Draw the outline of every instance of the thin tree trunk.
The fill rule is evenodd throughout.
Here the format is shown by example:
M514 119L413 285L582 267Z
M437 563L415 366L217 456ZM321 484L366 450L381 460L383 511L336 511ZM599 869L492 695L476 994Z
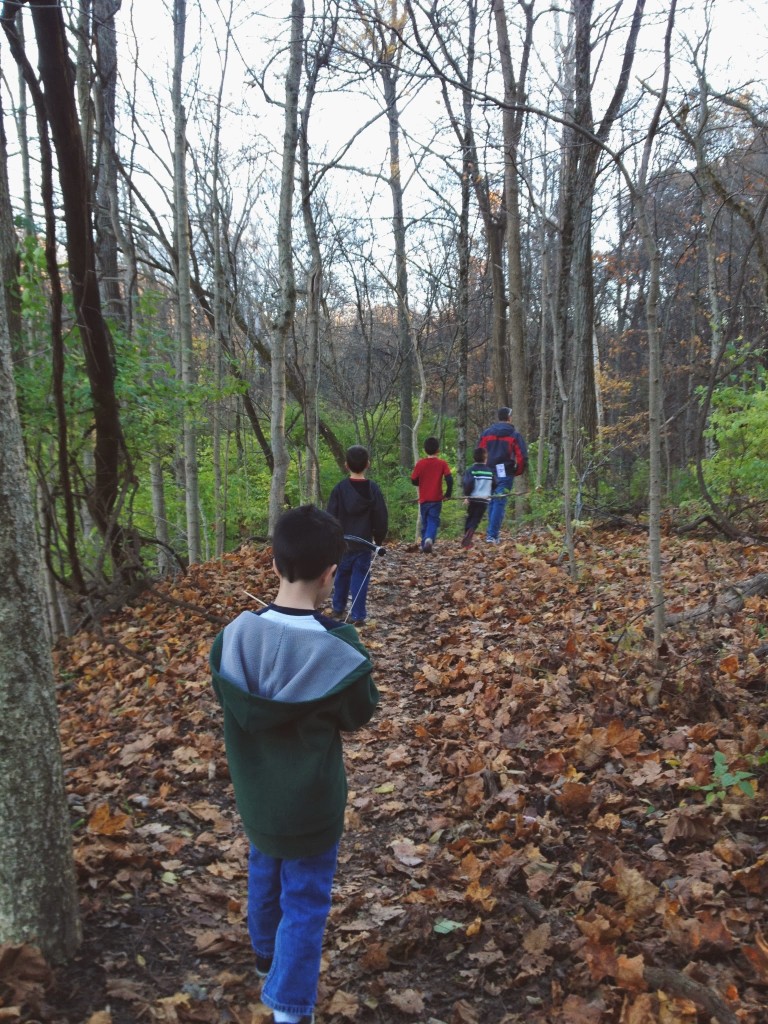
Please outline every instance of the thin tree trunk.
M158 571L161 576L165 575L171 567L171 560L168 553L169 541L169 535L164 486L164 474L161 460L157 457L153 457L150 462L151 495L154 529L154 535L160 543L158 547L157 564Z
M332 20L308 63L305 101L301 112L299 146L302 215L309 251L310 265L307 277L306 324L305 387L303 407L306 457L305 474L305 489L308 500L317 503L320 499L319 462L319 425L318 402L320 352L320 318L323 283L322 256L313 206L313 190L310 175L309 122L320 69L328 66L336 32L336 20Z
M512 417L518 429L527 440L530 430L529 389L523 301L524 284L523 280L519 174L518 166L520 142L524 118L518 107L525 102L528 63L533 37L533 3L518 2L524 13L526 30L521 54L519 74L514 75L504 0L493 0L499 53L504 83L503 133L504 137L504 190L506 217L508 292L509 300L507 330L507 369L511 401ZM521 475L514 479L516 520L521 521L527 513L527 478Z
M119 209L117 188L115 112L116 108L117 64L117 42L115 16L123 0L91 0L93 7L93 33L96 49L96 73L93 86L94 108L96 125L97 159L95 224L96 228L96 254L106 315L113 318L127 328L127 314L123 297L118 262L118 240L113 213Z
M390 60L381 65L381 74L385 97L389 136L390 169L389 182L393 206L393 231L395 251L398 349L400 360L400 462L403 467L410 466L413 432L413 355L409 322L406 240L406 229L404 211L404 197L400 157L400 127L395 74ZM398 53L399 46L394 40L391 44Z
M304 0L291 0L291 32L290 55L285 87L285 111L279 214L278 219L279 301L273 342L271 366L272 382L271 424L274 465L269 502L269 534L272 535L276 522L283 508L289 460L285 435L286 389L286 356L288 341L294 322L296 302L296 292L292 245L292 224L295 158L298 139L298 98L301 78L304 10Z
M676 0L671 0L668 15L664 54L664 80L655 111L646 136L637 183L633 191L633 199L638 225L650 267L646 299L646 316L648 341L649 411L649 557L651 602L655 646L657 651L661 645L666 627L665 600L661 553L661 440L662 421L661 341L658 320L658 307L660 291L660 256L649 208L648 183L648 169L667 94L671 59L671 38L676 12Z
M176 279L179 323L178 328L180 351L181 378L187 402L183 418L183 435L187 545L190 563L199 562L201 553L201 547L196 425L191 405L197 383L193 348L190 279L190 249L186 170L186 117L182 97L182 77L186 22L186 0L174 0L174 60L172 98L174 114L174 217L176 252Z

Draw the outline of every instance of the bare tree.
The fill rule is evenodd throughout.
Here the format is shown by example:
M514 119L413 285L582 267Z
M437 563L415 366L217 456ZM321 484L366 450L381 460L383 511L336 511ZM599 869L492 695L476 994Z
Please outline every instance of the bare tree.
M269 503L269 530L270 536L283 506L289 458L285 435L286 389L286 354L289 337L294 325L296 302L296 290L292 238L293 199L295 186L294 170L298 137L298 105L301 76L304 17L304 0L291 0L291 28L289 62L285 80L284 129L278 224L279 298L271 356L272 390L271 421L271 435L274 464Z
M582 432L591 441L596 433L597 422L593 346L594 326L594 285L592 263L592 229L594 198L600 153L620 112L629 81L646 0L636 0L624 47L619 75L602 118L595 124L592 103L593 74L592 69L594 0L572 0L575 25L573 63L573 96L571 109L566 109L566 118L573 125L565 131L561 191L561 255L558 276L558 311L561 338L569 338L568 323L572 325L572 351L562 353L568 360L574 436Z
M190 276L190 240L186 175L186 114L183 101L182 84L186 23L186 0L174 0L173 16L174 36L174 56L172 97L174 121L174 234L176 253L176 276L181 373L182 382L187 396L192 399L196 382L196 372L192 339L192 318ZM201 544L196 425L191 400L185 410L183 426L184 479L189 562L193 563L200 560Z

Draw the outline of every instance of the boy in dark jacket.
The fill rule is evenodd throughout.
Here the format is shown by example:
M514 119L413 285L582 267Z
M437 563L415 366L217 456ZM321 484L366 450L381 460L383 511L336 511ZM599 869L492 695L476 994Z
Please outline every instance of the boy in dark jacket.
M327 510L341 523L344 534L381 545L385 539L388 527L388 510L382 493L377 484L365 478L365 474L369 466L369 455L366 447L355 445L346 451L346 466L350 476L336 485L329 496ZM344 615L350 591L352 594L352 604L349 616L355 626L364 625L367 615L367 596L373 552L370 546L347 539L347 549L340 562L335 580L332 600L333 614L339 617Z
M340 731L356 729L368 722L378 701L368 656L353 627L323 617L316 609L328 598L344 547L342 528L328 513L309 505L286 512L276 523L273 541L274 567L280 582L275 602L258 612L244 611L217 636L210 657L215 692L223 708L226 752L237 804L250 844L248 896L248 928L256 959L256 973L265 978L261 1000L273 1010L273 1023L311 1024L319 977L322 940L329 909L339 841L343 830L347 788Z
M475 531L479 525L491 499L494 481L494 473L487 465L487 453L484 448L479 447L474 450L473 456L475 461L465 472L462 479L463 494L468 498L468 508L465 523L465 530L461 543L462 547L468 548L472 546L473 538Z

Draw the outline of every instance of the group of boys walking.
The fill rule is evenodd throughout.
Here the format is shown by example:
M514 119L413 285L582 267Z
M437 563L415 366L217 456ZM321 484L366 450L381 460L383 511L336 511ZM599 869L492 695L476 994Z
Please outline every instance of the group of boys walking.
M314 1024L323 936L331 904L331 892L348 795L340 733L360 728L370 720L380 696L371 676L372 664L354 626L364 624L372 556L387 536L387 507L379 486L365 478L369 455L363 446L352 446L345 455L349 476L332 490L326 512L309 504L282 514L275 527L272 546L278 590L274 601L258 612L244 611L217 635L210 656L213 686L223 711L225 747L235 798L249 842L247 922L258 977L264 979L260 999L272 1010L272 1024ZM497 422L484 431L461 485L469 501L462 545L467 547L489 505L487 541L497 542L512 478L524 471L527 454L524 441L509 421L510 410L500 409ZM431 552L438 531L442 500L451 497L454 482L449 464L440 458L437 439L429 438L410 478L419 489L422 551ZM339 621L352 593L351 624ZM330 597L334 619L319 611Z
M474 462L465 472L462 479L463 494L469 500L461 545L466 548L472 545L475 532L488 508L486 543L498 544L508 498L515 476L523 474L527 465L527 447L523 438L510 422L511 410L505 406L498 410L498 419L482 433L478 445L473 454ZM438 457L439 443L436 438L430 437L424 443L425 457L417 462L411 474L411 482L418 486L421 520L421 549L428 553L432 551L440 522L441 502L450 498L453 490L453 479L449 464ZM446 483L445 493L441 490L444 478Z

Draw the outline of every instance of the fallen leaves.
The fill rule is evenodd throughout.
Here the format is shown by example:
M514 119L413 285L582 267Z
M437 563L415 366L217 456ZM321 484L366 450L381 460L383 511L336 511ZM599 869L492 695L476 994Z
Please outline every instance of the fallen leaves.
M453 1024L602 1024L693 1024L705 989L737 1012L739 1024L758 1024L768 995L766 770L755 764L768 743L764 665L759 657L768 599L751 596L737 616L679 628L670 636L666 660L650 653L643 628L647 608L646 551L621 534L580 532L580 582L568 579L551 534L531 535L523 546L461 552L443 544L428 562L394 544L370 591L378 626L362 637L372 650L383 697L381 712L366 731L346 737L350 798L321 979L320 1015L331 1024L369 1024L376 1019ZM88 946L74 976L89 979L69 995L71 1023L122 1024L132 1020L259 1024L270 1016L260 1002L244 923L247 847L233 806L216 707L209 688L206 656L219 622L237 614L244 590L269 598L273 584L269 551L248 546L213 566L194 566L188 576L56 652L61 678L62 729ZM685 608L702 580L737 578L768 568L764 549L664 539L670 603ZM0 1020L29 1019L34 1004L43 1023L51 975L6 983L0 952ZM709 806L691 785L708 785L715 751L757 778L754 799L734 791ZM677 971L658 984L647 980L661 965ZM682 991L683 966L700 987Z

